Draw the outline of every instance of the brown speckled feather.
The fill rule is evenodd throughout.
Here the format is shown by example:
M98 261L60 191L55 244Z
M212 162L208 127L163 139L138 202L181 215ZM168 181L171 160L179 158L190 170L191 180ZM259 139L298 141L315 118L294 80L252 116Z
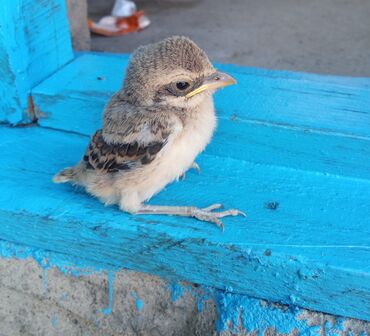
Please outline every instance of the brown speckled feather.
M141 145L137 142L117 144L110 144L105 141L102 134L102 130L98 130L92 137L88 147L83 158L87 169L94 169L103 172L116 173L114 172L129 170L136 168L139 166L148 164L154 160L156 156L166 143L166 138L161 141L153 142L145 145Z

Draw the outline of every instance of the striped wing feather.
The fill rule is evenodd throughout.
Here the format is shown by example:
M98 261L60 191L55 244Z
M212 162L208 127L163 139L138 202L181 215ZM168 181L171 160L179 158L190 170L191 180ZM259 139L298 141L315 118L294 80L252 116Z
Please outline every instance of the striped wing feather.
M94 169L99 171L112 173L120 171L129 170L133 169L139 166L148 164L154 160L157 155L166 143L166 138L161 141L153 142L145 145L141 145L137 142L118 144L110 144L104 141L101 129L92 136L92 137L83 159L86 164L87 169Z

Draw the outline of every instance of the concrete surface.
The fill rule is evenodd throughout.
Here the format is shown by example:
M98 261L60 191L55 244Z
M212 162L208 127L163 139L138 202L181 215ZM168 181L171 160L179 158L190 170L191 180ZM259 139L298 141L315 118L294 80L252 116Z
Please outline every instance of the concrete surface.
M126 336L137 335L159 336L164 335L214 335L214 323L216 316L214 304L210 301L204 303L203 313L198 313L197 305L193 297L186 293L175 301L171 300L171 293L166 282L157 277L123 270L115 274L112 289L114 293L111 310L109 306L109 286L107 274L103 273L76 276L66 276L55 268L43 269L34 260L0 259L0 336L37 335L37 336L64 335L72 336L77 335L122 335Z
M315 336L362 336L370 334L370 323L353 319L345 319L326 314L281 305L219 291L217 295L207 294L207 289L184 283L174 286L157 277L141 273L124 270L117 272L111 277L104 272L91 273L87 272L68 276L56 268L41 267L32 259L7 259L1 258L0 263L0 336L67 336L112 336L116 335L129 336L256 336L296 336L300 335ZM234 318L228 320L229 330L215 332L215 322L220 316L231 317L226 312L231 309ZM248 330L241 325L249 325Z
M86 23L87 11L87 0L66 0L67 13L70 29L72 41L72 45L74 50L90 50L90 33Z
M222 63L231 63L268 68L354 76L370 76L370 1L360 0L237 0L230 1L219 0L137 0L137 6L146 12L152 22L151 26L142 32L120 37L109 38L92 35L92 50L116 52L130 52L139 45L149 43L174 34L181 34L189 36L205 49L213 60ZM88 0L90 16L95 19L110 13L114 1Z

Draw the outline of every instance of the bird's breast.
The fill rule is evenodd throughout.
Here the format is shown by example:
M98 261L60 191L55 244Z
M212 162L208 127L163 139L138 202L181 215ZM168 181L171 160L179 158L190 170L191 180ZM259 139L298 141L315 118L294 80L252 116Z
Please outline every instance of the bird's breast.
M172 138L165 147L162 152L151 164L147 171L147 182L142 191L141 195L143 200L150 198L154 194L160 191L166 185L174 180L179 178L192 164L198 154L202 151L210 141L216 125L216 119L212 101L203 105L199 112L193 113L191 117L187 118L182 131L178 133L176 137Z
M183 174L190 166L194 161L196 157L206 146L209 142L211 138L216 125L216 120L213 107L213 103L212 105L201 106L200 111L194 112L190 117L186 119L182 132L175 138L171 144L169 144L168 152L164 152L163 162L165 162L170 166L168 170L174 178L176 178Z

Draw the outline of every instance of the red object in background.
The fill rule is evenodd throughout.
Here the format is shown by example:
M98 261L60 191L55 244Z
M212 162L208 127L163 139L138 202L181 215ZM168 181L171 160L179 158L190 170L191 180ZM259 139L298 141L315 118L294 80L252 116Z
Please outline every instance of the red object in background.
M89 19L88 20L88 26L91 32L101 35L106 36L117 36L139 31L147 27L150 23L149 19L145 16L143 11L140 10L127 17L122 17L106 16L104 17L96 23Z

